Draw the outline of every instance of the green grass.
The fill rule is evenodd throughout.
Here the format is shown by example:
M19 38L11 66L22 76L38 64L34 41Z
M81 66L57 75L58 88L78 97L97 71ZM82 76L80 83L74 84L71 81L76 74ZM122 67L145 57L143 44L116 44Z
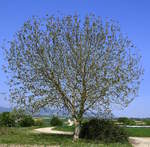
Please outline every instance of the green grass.
M150 128L126 128L126 129L129 134L129 136L136 137L150 137Z
M64 125L62 126L55 126L54 130L62 131L67 132L73 132L74 130L74 126L70 126Z
M72 140L72 136L59 135L55 135L45 134L34 133L33 130L36 127L32 127L28 128L0 128L0 144L14 144L31 145L60 145L60 147L131 147L131 145L127 143L125 144L116 143L108 144L108 145L98 142L91 141L85 140L80 140L76 142L73 142Z

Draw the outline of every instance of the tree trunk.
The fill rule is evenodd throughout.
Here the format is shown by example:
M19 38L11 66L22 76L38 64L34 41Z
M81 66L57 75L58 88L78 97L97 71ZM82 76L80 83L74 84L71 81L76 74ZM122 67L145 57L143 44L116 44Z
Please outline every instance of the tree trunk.
M75 127L73 139L75 141L79 139L79 136L81 128L81 123L75 119L74 118L74 123Z

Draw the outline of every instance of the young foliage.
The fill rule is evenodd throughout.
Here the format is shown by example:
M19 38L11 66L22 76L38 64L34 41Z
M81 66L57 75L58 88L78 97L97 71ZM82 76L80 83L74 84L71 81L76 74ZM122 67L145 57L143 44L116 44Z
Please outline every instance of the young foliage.
M60 111L64 110L68 111L75 121L76 128L75 132L76 136L75 138L78 138L80 125L84 114L92 111L97 112L101 111L110 112L112 104L117 104L126 107L133 99L136 95L138 90L143 70L140 63L140 56L137 54L135 45L126 37L124 37L120 31L119 25L112 21L103 22L101 18L93 15L87 15L83 20L77 15L68 15L66 16L48 16L43 19L35 17L27 21L15 35L13 39L9 43L9 47L5 48L7 64L5 70L8 74L10 81L10 92L11 100L18 105L26 108L31 111L36 111L46 106L57 107Z

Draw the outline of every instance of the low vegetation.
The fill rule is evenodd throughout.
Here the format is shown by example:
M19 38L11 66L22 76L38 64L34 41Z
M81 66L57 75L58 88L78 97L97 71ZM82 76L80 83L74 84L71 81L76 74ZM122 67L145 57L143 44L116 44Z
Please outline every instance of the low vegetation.
M62 126L63 125L63 121L56 116L53 116L50 121L50 125L53 126Z
M80 137L81 138L89 139L94 140L99 140L107 143L108 142L128 142L128 135L126 131L125 132L124 128L118 126L111 121L110 120L96 119L91 119L90 121L83 124L81 128Z
M29 127L34 125L34 118L33 120L32 116L28 115L24 115L19 122L19 126L24 127Z
M63 126L55 126L54 130L62 131L67 132L73 132L75 128L73 124L73 126L68 126L64 124Z
M44 126L44 122L43 119L39 118L35 118L34 121L34 126Z
M145 125L149 126L150 124L150 119L145 119L144 121Z
M51 145L59 145L65 147L65 146L74 147L76 146L81 147L103 147L107 146L112 147L128 147L132 146L128 142L128 135L133 137L150 137L150 128L129 128L119 127L116 122L124 122L124 124L130 124L128 123L130 119L122 118L118 119L118 121L114 121L93 119L84 121L81 128L80 138L77 142L72 142L72 140L73 136L59 135L36 133L34 131L35 128L43 127L47 127L54 126L54 130L65 131L73 132L75 127L74 125L72 126L68 126L67 123L67 119L62 119L55 116L51 117L53 118L47 117L41 117L33 118L29 115L25 114L20 109L19 112L14 111L10 112L5 112L1 114L0 115L0 144L8 144L34 145L45 145L45 147ZM139 120L146 125L150 124L149 123L149 119L142 119L144 120Z
M7 112L2 112L4 113L0 114L0 126L11 127L15 127L16 125L15 118L11 113Z
M22 112L23 113L19 113L20 111L19 112L14 110L15 111L9 112L4 112L0 114L0 126L7 127L29 127L34 125L34 118L33 120L32 116L29 115Z
M136 122L133 120L126 117L120 117L119 119L118 117L118 122L124 125L136 125Z
M129 136L136 137L150 137L150 128L126 128L127 132L128 132Z
M94 141L82 139L78 139L80 140L76 142L72 142L72 136L59 135L41 134L33 132L33 129L37 127L23 127L25 128L20 127L18 128L0 128L0 144L13 144L18 145L16 144L27 145L45 145L45 147L49 145L58 145L61 147L130 147L132 146L128 143L123 143L125 144L119 143L111 143L105 144L102 142L98 141Z

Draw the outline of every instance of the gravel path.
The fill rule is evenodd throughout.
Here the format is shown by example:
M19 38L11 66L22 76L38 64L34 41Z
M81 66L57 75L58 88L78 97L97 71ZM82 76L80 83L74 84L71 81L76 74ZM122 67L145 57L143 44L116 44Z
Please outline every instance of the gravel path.
M45 127L47 128L42 128L34 129L35 132L43 133L52 134L56 134L69 135L73 135L73 132L68 132L62 131L52 130L56 127Z
M134 147L150 147L150 137L130 137L130 140L133 146Z

